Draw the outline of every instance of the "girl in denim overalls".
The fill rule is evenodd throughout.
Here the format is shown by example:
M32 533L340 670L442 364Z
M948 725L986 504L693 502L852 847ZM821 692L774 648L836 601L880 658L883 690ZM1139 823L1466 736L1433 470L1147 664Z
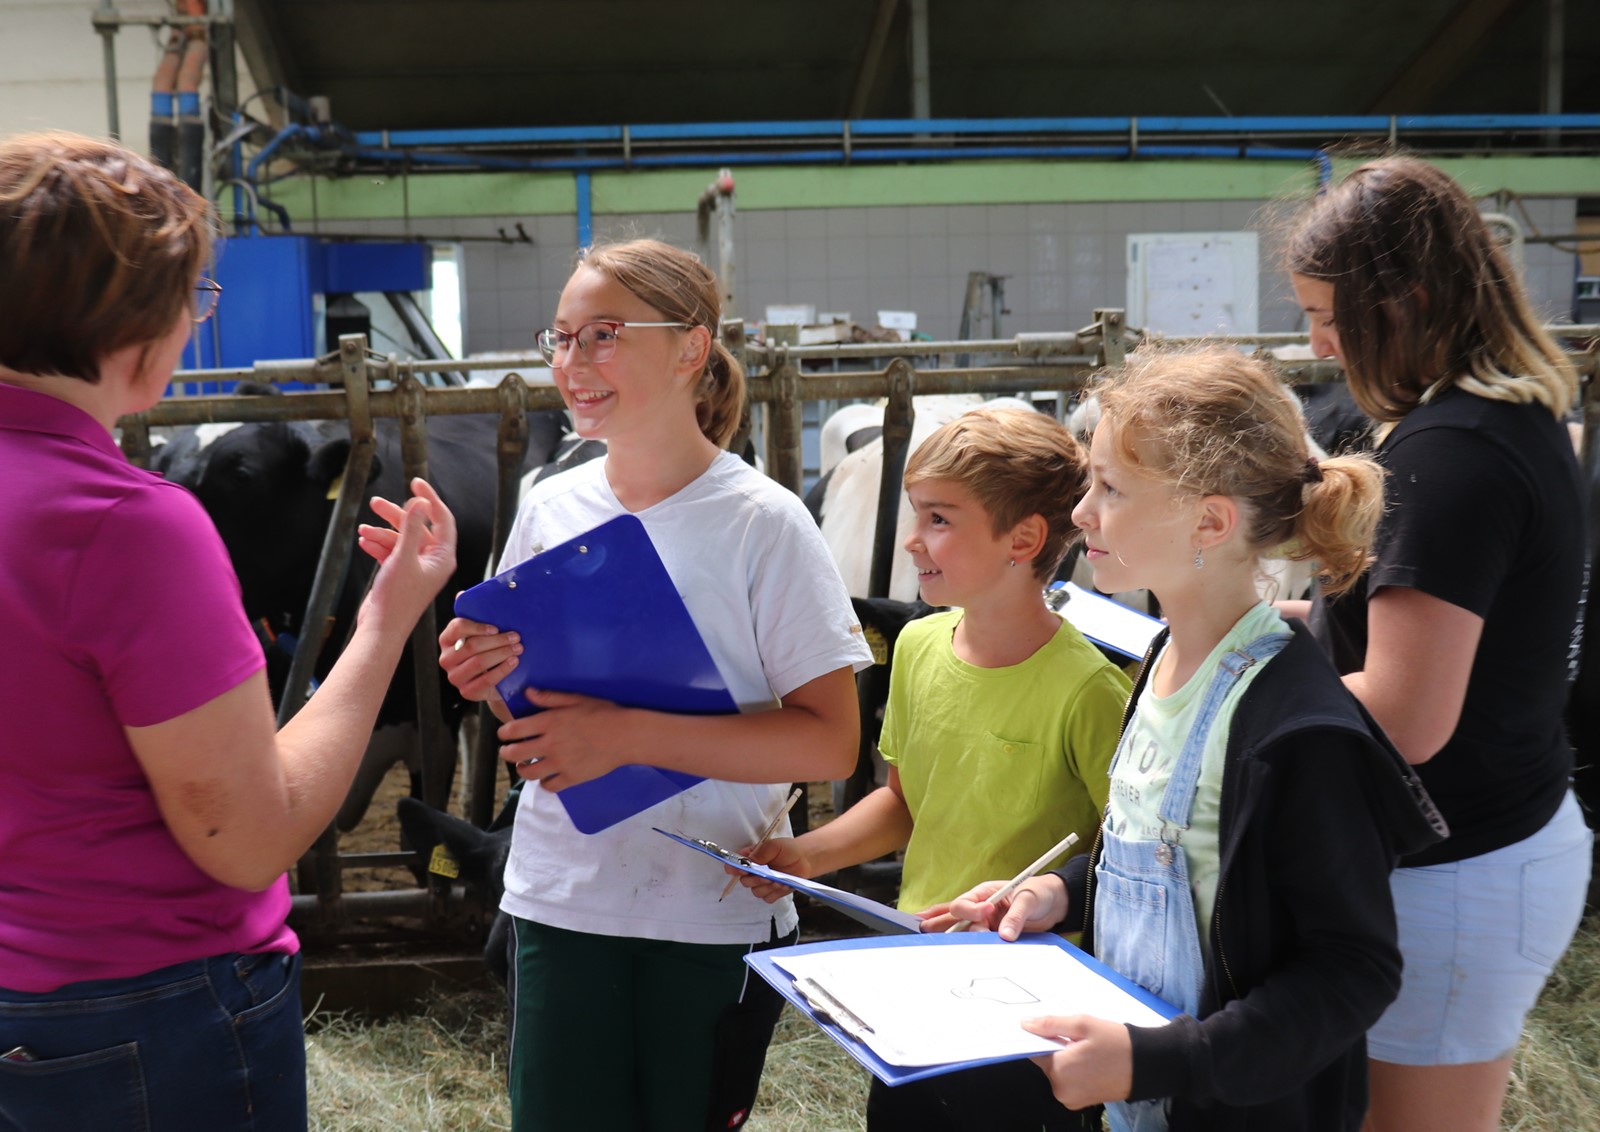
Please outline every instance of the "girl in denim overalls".
M1075 513L1099 590L1151 589L1169 622L1146 659L1111 770L1110 802L1093 853L1019 890L999 926L1008 939L1024 929L1083 929L1085 946L1115 969L1179 1007L1183 1014L1165 1027L1142 1029L1076 1015L1036 1019L1029 1029L1069 1040L1062 1052L1038 1060L1061 1103L1076 1108L1104 1101L1115 1132L1193 1129L1358 1129L1366 1104L1363 1034L1397 992L1400 966L1387 879L1397 855L1438 838L1439 823L1414 777L1296 621L1292 629L1258 593L1259 561L1267 553L1316 561L1328 590L1348 586L1362 569L1381 509L1381 473L1365 458L1316 459L1309 450L1296 403L1266 364L1224 347L1199 351L1138 353L1099 390L1103 415L1091 446L1092 486ZM994 918L963 899L951 911L982 921ZM998 886L986 883L968 895L980 901Z

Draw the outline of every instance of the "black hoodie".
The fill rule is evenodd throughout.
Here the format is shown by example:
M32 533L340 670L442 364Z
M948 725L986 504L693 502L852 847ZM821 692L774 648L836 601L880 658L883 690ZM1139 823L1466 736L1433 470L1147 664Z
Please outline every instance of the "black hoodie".
M1365 1033L1397 995L1402 967L1388 877L1398 858L1438 841L1448 832L1416 776L1363 707L1344 689L1332 665L1302 624L1293 621L1294 638L1245 689L1231 717L1221 791L1219 880L1197 1020L1186 1015L1161 1028L1130 1027L1133 1049L1132 1100L1171 1097L1170 1130L1346 1132L1360 1127L1367 1105ZM1085 950L1093 951L1092 870L1102 848L1098 836L1093 850L1058 871L1067 886L1069 915L1060 930L1083 930ZM1130 699L1130 714L1149 676L1148 660Z

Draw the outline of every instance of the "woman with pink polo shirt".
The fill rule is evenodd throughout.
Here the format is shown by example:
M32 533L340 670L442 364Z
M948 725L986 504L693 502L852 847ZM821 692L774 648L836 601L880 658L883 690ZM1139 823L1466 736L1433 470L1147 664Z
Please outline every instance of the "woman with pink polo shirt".
M112 437L119 417L151 407L161 396L195 323L211 313L219 290L199 275L211 252L214 221L204 200L160 168L118 145L58 132L0 142L0 578L0 1126L13 1130L282 1130L307 1126L297 940L285 923L290 901L283 874L331 819L355 771L387 683L415 621L454 568L454 519L423 480L405 507L381 506L397 530L362 528L362 545L382 562L349 647L310 703L276 732L259 647L242 613L237 580L211 522L189 493L127 463Z

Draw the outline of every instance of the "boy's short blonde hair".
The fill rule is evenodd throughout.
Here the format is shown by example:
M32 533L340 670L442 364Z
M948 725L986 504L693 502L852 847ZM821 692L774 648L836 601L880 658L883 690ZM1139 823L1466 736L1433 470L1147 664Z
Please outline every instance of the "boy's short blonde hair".
M1087 489L1088 463L1084 450L1065 426L1047 414L1023 409L976 409L960 416L931 435L909 456L903 480L908 488L927 479L956 482L976 498L987 513L998 536L1031 515L1040 514L1048 528L1044 545L1032 564L1035 575L1042 583L1052 578L1078 533L1070 514Z

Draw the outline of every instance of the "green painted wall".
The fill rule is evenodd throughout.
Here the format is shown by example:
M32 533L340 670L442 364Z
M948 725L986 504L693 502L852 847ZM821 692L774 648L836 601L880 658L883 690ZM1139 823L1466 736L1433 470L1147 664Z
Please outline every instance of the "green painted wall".
M740 210L881 206L1192 200L1261 200L1305 195L1316 185L1316 170L1312 162L1245 160L1144 160L1136 161L1019 161L905 165L753 167L734 170ZM322 220L573 214L577 208L574 174L488 172L374 176L283 182L271 192L303 228L314 214ZM1574 197L1600 195L1600 156L1438 158L1437 163L1477 196L1506 191L1528 196ZM596 215L683 211L690 208L716 171L711 169L595 173L592 177L592 209ZM1336 161L1336 176L1359 164L1359 160Z
M575 179L567 173L488 173L399 176L367 176L282 182L268 190L272 199L286 206L298 229L307 227L313 215L323 221L336 220L443 217L448 216L573 214L576 210ZM221 198L225 208L228 200L225 192Z

